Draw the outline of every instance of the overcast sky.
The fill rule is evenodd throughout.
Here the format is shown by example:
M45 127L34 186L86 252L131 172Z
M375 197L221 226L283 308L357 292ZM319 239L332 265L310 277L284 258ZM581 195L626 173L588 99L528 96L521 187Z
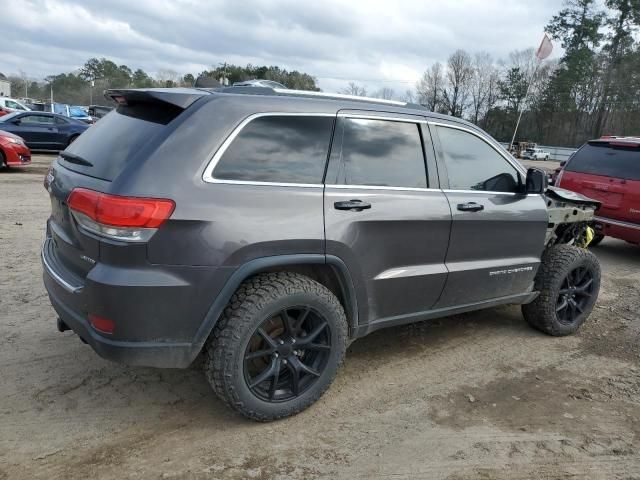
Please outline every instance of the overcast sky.
M562 0L406 0L387 1L361 0L262 0L217 1L204 0L1 0L0 72L9 75L22 71L35 78L76 70L90 57L105 57L135 69L142 68L152 74L162 69L194 74L225 61L238 64L277 65L306 72L316 77L323 91L337 91L351 81L368 86L370 91L386 85L400 94L412 87L427 65L437 60L443 61L458 47L470 52L487 51L497 58L506 57L511 50L538 46L547 21L562 7ZM557 45L552 58L558 55Z

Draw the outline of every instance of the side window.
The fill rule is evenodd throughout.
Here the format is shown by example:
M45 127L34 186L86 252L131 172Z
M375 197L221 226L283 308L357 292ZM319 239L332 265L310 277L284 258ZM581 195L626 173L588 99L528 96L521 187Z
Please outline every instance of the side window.
M69 122L65 119L59 117L55 117L55 124L61 126L67 125Z
M339 155L332 155L332 160L339 160L338 173L338 183L351 185L405 187L406 188L427 188L424 156L418 123L372 119L344 118L341 150Z
M446 166L449 182L449 188L456 190L472 190L502 192L517 192L519 184L517 170L489 144L475 135L459 129L437 126L437 133L441 146L441 156Z
M54 122L54 118L52 117L41 115L25 115L20 118L22 124L35 125L52 125Z
M265 116L254 119L246 125L223 153L214 170L213 177L217 179L284 183L321 184L323 177L333 125L334 117L320 116Z
M6 103L6 107L18 110L25 110L21 105L16 102L10 100L6 100L5 105Z

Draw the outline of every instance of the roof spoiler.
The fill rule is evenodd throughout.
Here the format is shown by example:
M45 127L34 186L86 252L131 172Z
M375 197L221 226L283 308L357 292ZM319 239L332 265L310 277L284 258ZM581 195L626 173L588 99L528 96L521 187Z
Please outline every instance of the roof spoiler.
M207 91L188 88L151 88L147 89L110 89L104 91L104 97L115 102L119 105L132 105L138 103L164 103L178 107L182 109L186 109L198 99L211 94Z

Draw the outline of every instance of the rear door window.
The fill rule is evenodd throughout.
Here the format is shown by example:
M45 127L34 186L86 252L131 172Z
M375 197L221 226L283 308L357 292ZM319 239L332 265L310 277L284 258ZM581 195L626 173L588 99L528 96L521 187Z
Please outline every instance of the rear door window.
M565 171L613 177L630 180L640 180L640 148L636 146L611 145L605 142L594 142L584 146L573 155L565 167Z
M418 123L378 119L352 118L341 118L340 127L342 138L332 150L332 163L326 182L349 185L398 187L405 188L426 188L427 184L425 162L420 131Z
M323 177L335 116L298 116L270 115L256 118L246 124L220 157L213 173L215 179L224 180L297 184L321 184Z

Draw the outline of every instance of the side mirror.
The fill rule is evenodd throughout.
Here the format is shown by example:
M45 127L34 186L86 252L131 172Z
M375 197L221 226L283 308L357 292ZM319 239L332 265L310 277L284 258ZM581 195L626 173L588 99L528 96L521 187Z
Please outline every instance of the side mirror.
M559 165L560 167L564 167L567 163L567 160L562 160L564 161L561 161Z
M16 125L20 125L21 124L21 120L20 119L16 119L11 122Z
M538 168L528 168L527 173L525 187L525 192L528 194L540 194L545 192L547 188L548 184L548 177L546 171Z

